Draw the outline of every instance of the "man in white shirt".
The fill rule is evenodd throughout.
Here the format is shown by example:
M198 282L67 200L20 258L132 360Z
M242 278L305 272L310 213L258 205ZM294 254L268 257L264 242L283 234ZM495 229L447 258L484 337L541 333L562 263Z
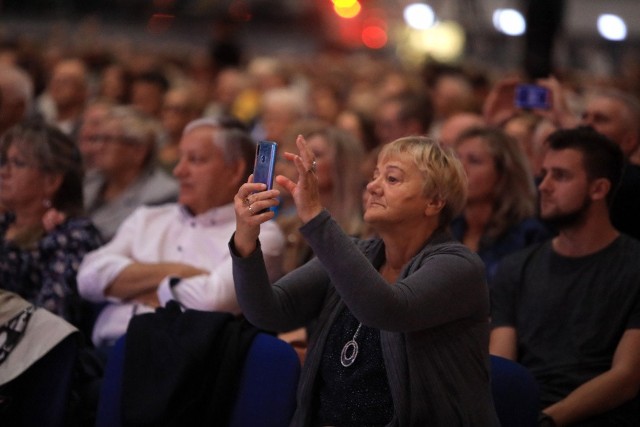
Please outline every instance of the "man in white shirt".
M234 195L251 172L255 153L255 144L245 131L223 120L199 119L187 125L180 143L180 159L173 172L180 185L178 203L152 207L140 207L124 221L114 238L106 245L88 254L81 264L78 275L79 292L85 298L95 303L106 302L110 303L101 311L94 327L92 339L96 347L107 347L124 334L133 315L151 311L174 298L186 307L195 309L241 313L235 295L228 243L235 228ZM280 274L284 238L275 222L264 223L259 238L271 278L276 279Z

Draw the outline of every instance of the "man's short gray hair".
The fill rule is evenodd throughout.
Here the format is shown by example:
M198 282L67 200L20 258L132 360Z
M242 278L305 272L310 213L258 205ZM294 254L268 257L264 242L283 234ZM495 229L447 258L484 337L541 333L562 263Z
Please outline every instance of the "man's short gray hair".
M245 182L251 172L254 160L256 143L240 122L236 120L214 117L206 117L194 120L186 125L182 135L185 135L199 128L210 128L212 132L211 139L214 145L222 150L225 163L229 164L240 160L244 160L246 164Z

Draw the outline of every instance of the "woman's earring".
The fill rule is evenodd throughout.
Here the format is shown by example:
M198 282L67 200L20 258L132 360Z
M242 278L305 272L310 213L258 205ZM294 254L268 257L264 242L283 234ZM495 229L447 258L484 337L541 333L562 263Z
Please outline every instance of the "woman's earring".
M46 198L42 200L43 207L45 207L47 209L51 208L52 206L51 200L47 198Z

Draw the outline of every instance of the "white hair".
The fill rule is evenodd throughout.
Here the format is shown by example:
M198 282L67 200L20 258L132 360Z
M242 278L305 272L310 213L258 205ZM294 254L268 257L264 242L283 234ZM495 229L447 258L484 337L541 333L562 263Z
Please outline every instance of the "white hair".
M22 101L25 107L25 114L30 110L34 92L34 85L32 79L29 74L19 67L7 65L0 65L0 90L3 99L10 99L13 101Z

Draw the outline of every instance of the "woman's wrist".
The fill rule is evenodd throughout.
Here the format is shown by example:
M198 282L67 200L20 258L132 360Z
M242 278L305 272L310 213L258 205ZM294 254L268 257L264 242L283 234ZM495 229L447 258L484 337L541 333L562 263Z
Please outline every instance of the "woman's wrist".
M298 215L303 223L305 224L309 222L319 215L323 210L324 209L320 206L317 207L312 209L306 210L303 212L299 212Z
M257 239L253 239L239 238L237 232L235 232L231 241L232 243L232 248L236 254L240 257L247 257L255 251L257 247Z

